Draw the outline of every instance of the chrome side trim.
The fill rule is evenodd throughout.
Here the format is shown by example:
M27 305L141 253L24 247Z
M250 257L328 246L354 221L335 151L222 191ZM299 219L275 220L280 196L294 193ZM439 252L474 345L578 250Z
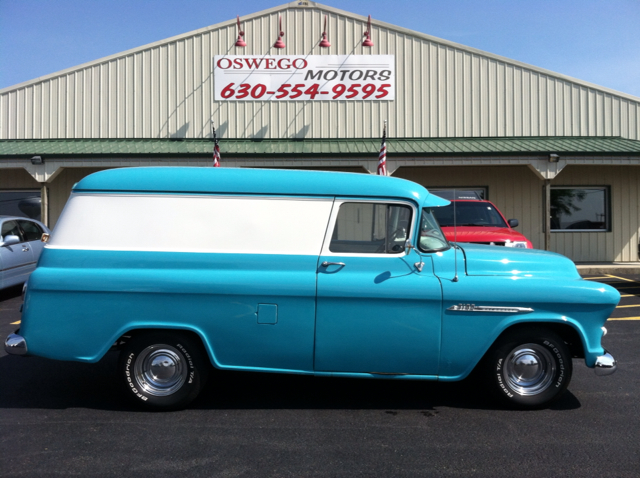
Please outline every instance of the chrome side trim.
M5 350L8 354L15 355L26 355L28 351L26 340L22 336L15 334L10 334L5 341Z
M4 269L0 269L3 271L7 271L16 269L28 266L36 265L36 264L35 260L34 262L22 263L18 265L10 267Z
M605 354L596 358L595 367L595 374L599 376L604 376L612 374L617 370L617 363L613 356L605 349Z
M503 313L524 313L533 312L535 309L524 307L514 307L492 306L477 306L474 304L460 304L449 307L447 310L451 311L472 312L480 312Z

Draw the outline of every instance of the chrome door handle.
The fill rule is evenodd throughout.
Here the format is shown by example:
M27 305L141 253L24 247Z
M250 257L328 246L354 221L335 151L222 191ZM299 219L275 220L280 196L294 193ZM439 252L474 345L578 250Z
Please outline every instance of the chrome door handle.
M346 264L342 262L331 262L325 261L320 265L323 267L327 267L333 265L341 266L345 266Z
M26 252L30 250L27 246L27 248L23 248L22 251L25 252Z

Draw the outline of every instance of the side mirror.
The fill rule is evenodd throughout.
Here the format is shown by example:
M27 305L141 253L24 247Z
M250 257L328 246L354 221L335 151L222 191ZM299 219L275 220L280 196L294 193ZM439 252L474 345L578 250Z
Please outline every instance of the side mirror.
M519 221L516 219L510 219L509 218L508 223L511 228L515 228L519 225Z
M19 237L15 235L6 235L2 244L4 246L8 246L20 243L21 242Z
M405 252L409 253L408 252L408 250L413 249L415 249L410 240L406 240L405 245Z
M405 250L411 249L415 251L418 255L420 258L420 262L416 262L414 265L418 271L419 272L421 272L424 266L424 263L422 259L422 254L413 245L409 239L405 243Z

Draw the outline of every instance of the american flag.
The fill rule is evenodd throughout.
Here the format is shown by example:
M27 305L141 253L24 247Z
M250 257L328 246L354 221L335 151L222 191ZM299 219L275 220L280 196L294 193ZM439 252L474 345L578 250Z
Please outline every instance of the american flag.
M379 160L377 170L377 174L385 176L387 175L386 164L386 120L385 122L383 132L382 140L379 155Z
M218 142L215 131L215 127L212 125L214 143L213 158L213 167L220 167L220 151Z

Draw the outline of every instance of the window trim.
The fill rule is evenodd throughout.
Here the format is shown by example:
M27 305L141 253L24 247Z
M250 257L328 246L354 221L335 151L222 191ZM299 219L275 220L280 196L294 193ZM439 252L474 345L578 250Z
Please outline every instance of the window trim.
M463 190L461 191L468 190L483 190L485 197L481 200L489 200L489 186L467 186L453 187L434 186L425 188L431 193L437 195L435 191L458 191Z
M401 205L410 207L412 211L412 215L408 238L413 243L414 232L416 224L417 211L418 209L416 205L410 201L389 199L388 200L380 199L336 198L334 202L321 251L321 256L346 257L364 257L387 258L395 258L407 256L408 252L404 249L400 252L395 254L389 253L353 253L333 252L329 249L335 226L341 205L345 203L366 203L392 205Z
M605 225L605 229L555 229L550 225L550 232L554 234L559 233L605 233L612 232L612 220L611 197L611 186L607 185L604 186L600 185L553 185L550 190L557 189L588 189L603 190L605 193L604 197ZM548 207L552 207L550 203Z

